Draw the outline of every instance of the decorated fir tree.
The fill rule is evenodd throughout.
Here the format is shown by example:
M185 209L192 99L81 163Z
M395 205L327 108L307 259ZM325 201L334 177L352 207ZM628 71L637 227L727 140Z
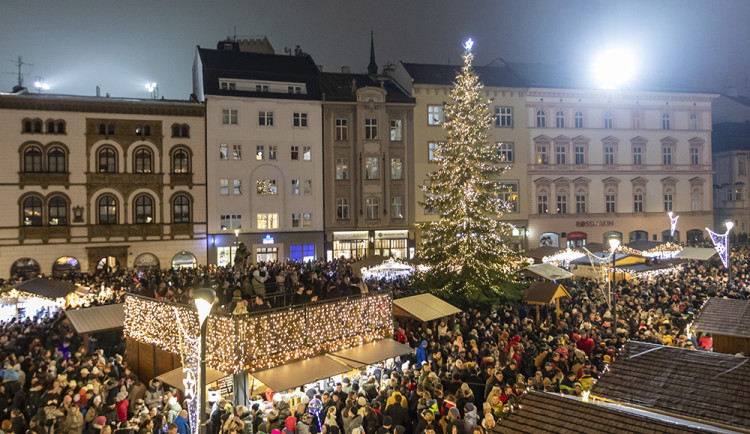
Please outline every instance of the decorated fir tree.
M520 263L517 255L508 247L507 241L514 226L500 220L504 213L510 211L510 204L499 195L500 177L507 167L500 157L498 144L488 142L488 134L494 118L489 108L489 101L483 99L483 86L472 67L473 56L471 39L465 45L464 64L456 78L450 100L446 105L443 127L447 132L448 140L438 144L434 159L438 169L428 175L429 182L422 186L425 197L423 206L439 214L439 220L419 225L423 232L422 258L432 268L419 276L420 283L443 298L459 297L469 303L488 303L501 299L516 299L518 292L512 278Z

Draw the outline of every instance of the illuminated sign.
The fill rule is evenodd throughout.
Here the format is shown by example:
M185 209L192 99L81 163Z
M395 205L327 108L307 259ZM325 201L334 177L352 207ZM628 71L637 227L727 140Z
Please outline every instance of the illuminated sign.
M270 234L266 234L266 236L262 239L262 243L265 244L274 244L274 239Z

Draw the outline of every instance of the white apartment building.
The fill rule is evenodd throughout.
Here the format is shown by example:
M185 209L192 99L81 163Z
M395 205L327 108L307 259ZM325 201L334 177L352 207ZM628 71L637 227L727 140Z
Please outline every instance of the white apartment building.
M231 262L238 242L244 243L256 261L295 260L311 260L324 256L322 109L317 78L318 70L310 56L300 52L295 55L279 55L244 52L237 41L222 41L216 50L197 48L193 72L194 96L206 105L207 192L209 247L209 263L223 265Z

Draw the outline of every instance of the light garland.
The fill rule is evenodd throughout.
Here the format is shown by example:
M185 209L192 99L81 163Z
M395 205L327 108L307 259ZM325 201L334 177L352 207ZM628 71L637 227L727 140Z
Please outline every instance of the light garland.
M680 216L677 216L673 217L673 212L669 210L668 215L670 219L670 224L671 236L674 236L676 229L677 224L679 217Z
M293 307L282 311L259 316L244 316L212 315L207 318L206 346L207 364L211 368L230 373L250 371L272 367L288 361L340 350L381 339L392 334L392 294L376 294L363 297L322 304ZM129 295L125 300L125 336L140 342L151 344L171 353L181 353L181 339L194 340L199 334L197 313L187 306L178 306L163 302ZM178 322L184 325L184 339L176 326Z
M709 234L714 245L715 249L719 255L722 262L725 268L729 268L728 261L728 246L729 234L731 230L731 226L728 225L727 231L723 234L716 233L711 230L707 227L705 229Z

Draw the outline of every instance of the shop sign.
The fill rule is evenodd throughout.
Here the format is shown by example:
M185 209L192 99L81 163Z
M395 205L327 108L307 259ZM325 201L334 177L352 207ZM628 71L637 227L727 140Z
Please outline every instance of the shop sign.
M592 221L576 221L576 227L607 227L614 226L614 221L612 220L606 220L596 221L590 220Z
M274 244L275 240L274 239L270 234L266 234L264 238L263 237L262 242L265 246L265 244Z
M138 256L134 262L134 267L150 267L159 266L159 261L153 254L145 253Z
M587 238L587 237L586 233L580 232L569 232L566 238L569 240L583 240Z
M354 231L352 232L333 232L333 240L368 240L368 231Z
M375 239L401 239L408 238L408 230L383 230L381 231L375 231Z

